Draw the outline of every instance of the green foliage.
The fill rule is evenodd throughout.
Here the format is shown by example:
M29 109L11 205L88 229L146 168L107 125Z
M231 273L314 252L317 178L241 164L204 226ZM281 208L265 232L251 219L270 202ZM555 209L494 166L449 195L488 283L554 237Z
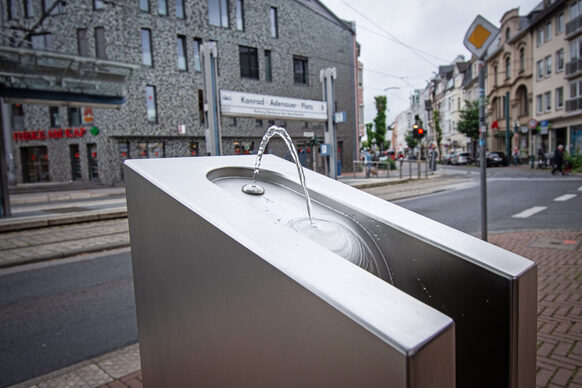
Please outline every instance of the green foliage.
M465 109L461 110L460 119L458 123L458 131L466 136L470 138L476 143L479 138L479 101L477 100L473 101L465 100Z
M405 140L409 148L414 148L418 145L418 141L413 136L412 131L409 131L406 133Z
M385 144L386 139L385 138L387 128L386 127L386 118L387 96L375 96L375 103L377 111L377 115L374 119L375 129L375 135L376 143L380 148L381 151Z
M571 154L573 155L567 154L565 156L565 160L569 162L572 166L572 171L582 172L582 154L575 152L577 153Z
M370 148L375 138L375 134L373 130L373 123L367 123L365 124L366 130L367 141L362 141L361 146L363 148Z

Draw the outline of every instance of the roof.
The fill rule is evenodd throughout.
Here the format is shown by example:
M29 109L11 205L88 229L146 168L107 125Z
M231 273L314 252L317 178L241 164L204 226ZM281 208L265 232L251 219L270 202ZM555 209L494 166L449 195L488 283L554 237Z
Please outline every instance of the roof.
M341 19L338 17L324 5L324 4L317 0L294 0L297 2L305 6L321 16L333 22L350 31L355 35L355 28L352 27L352 23Z

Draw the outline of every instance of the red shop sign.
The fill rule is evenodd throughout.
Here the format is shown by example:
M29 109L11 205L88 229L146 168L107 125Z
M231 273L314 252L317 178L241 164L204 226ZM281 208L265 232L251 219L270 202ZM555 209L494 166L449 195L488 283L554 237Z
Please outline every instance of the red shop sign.
M29 131L17 131L13 132L13 139L16 141L23 141L42 140L51 139L74 138L80 138L84 137L87 131L83 126L78 128L65 128L45 130Z

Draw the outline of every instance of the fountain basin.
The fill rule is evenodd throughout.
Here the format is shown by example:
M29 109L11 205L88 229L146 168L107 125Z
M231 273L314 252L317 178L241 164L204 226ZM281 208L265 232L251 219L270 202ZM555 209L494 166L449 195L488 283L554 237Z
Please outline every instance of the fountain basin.
M241 192L239 183L252 177L254 158L245 156L126 161L126 183L143 376L145 386L186 386L193 381L212 386L355 386L378 385L401 387L502 386L523 387L535 385L536 309L536 268L533 262L313 172L305 171L315 219L319 214L343 224L358 235L387 264L388 272L375 276L290 227L288 221L305 215L305 206L293 164L266 154L258 178L267 191L264 196L249 196Z

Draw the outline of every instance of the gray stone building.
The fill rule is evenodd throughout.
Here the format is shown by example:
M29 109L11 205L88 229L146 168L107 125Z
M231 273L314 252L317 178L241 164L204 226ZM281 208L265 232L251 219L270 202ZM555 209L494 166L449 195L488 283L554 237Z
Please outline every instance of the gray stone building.
M323 100L319 70L335 66L337 73L334 110L347 112L347 121L337 125L338 157L344 170L351 170L357 139L357 48L353 24L340 20L317 0L132 0L1 0L0 95L2 99L2 120L10 183L84 181L95 180L104 184L116 184L123 180L121 164L126 158L144 158L198 156L206 153L205 135L208 121L205 109L204 69L201 63L200 48L206 42L216 42L218 50L218 89L311 100ZM222 117L220 121L223 155L256 153L263 133L273 123L286 127L299 149L306 166L312 167L311 132L323 139L326 123L321 121L288 120L272 117ZM269 151L285 157L282 144L274 142Z

